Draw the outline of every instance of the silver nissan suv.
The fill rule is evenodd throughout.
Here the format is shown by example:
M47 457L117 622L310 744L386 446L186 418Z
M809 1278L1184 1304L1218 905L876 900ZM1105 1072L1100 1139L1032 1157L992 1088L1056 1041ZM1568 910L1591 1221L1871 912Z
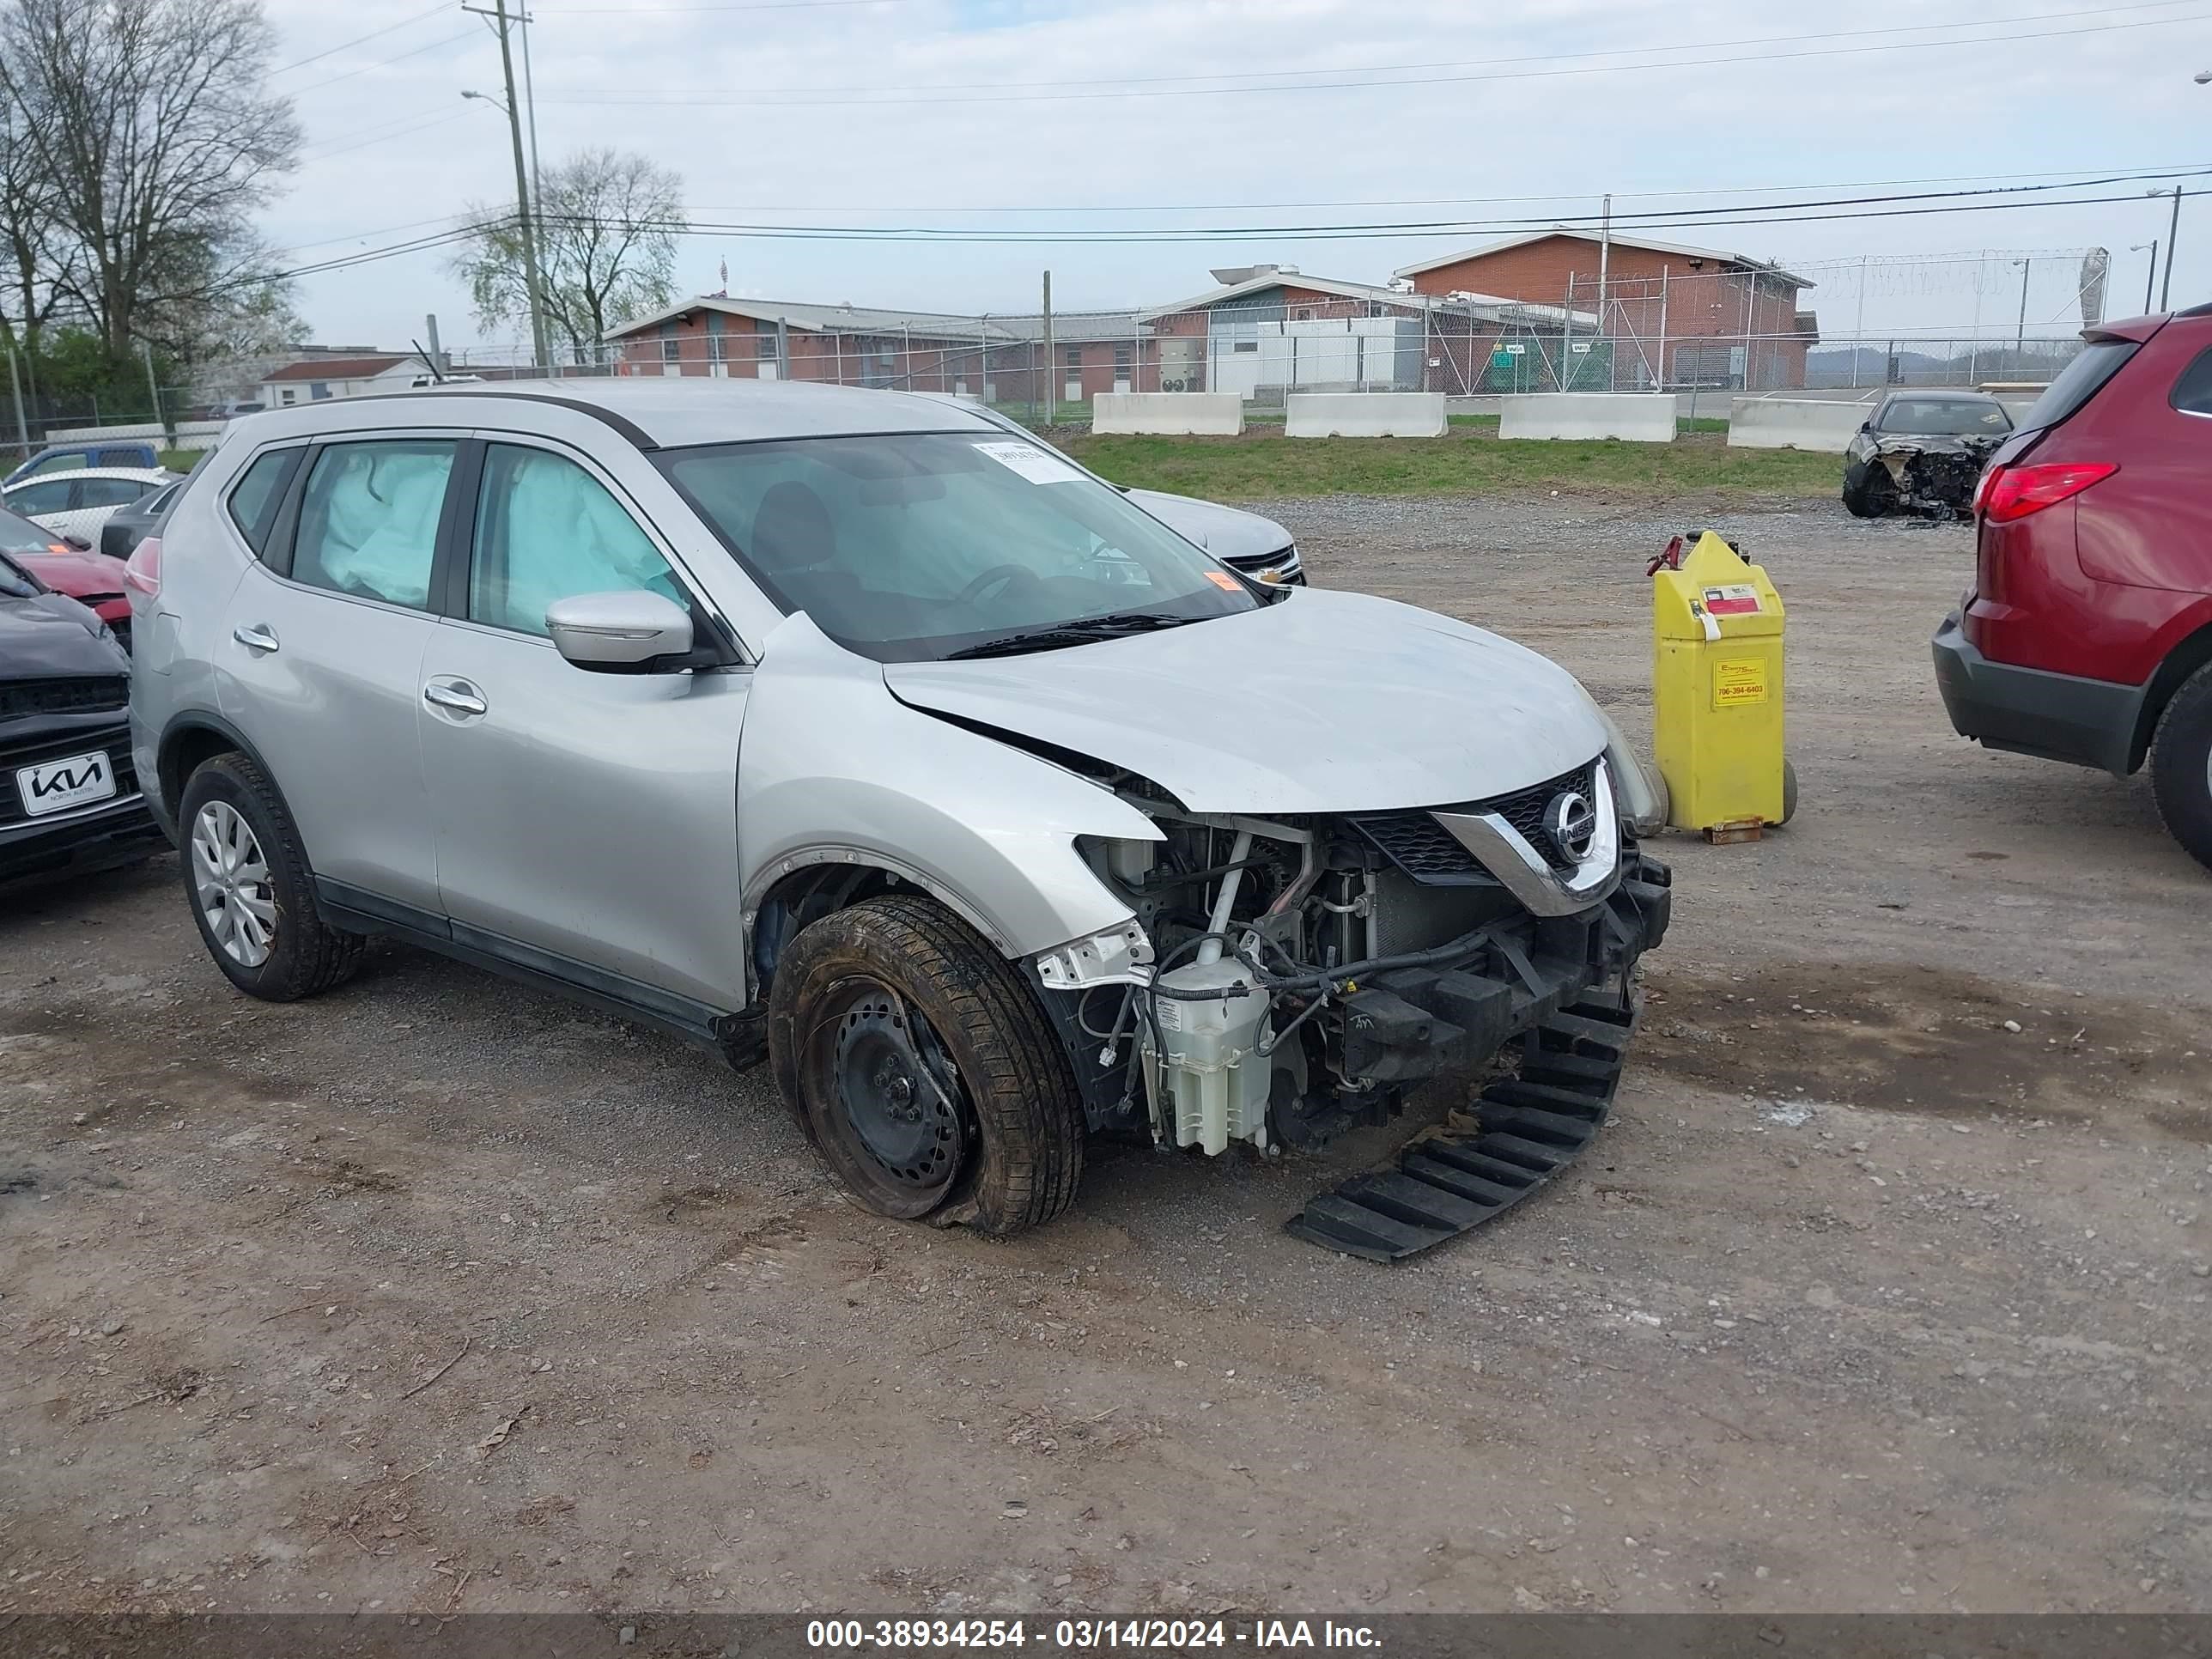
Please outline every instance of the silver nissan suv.
M1394 1112L1420 1080L1516 1045L1522 1064L1474 1134L1425 1139L1399 1166L1314 1200L1291 1229L1338 1250L1389 1260L1460 1232L1542 1182L1602 1121L1633 1015L1633 964L1667 926L1667 873L1634 843L1656 811L1638 764L1575 680L1541 658L1476 628L1390 601L1249 578L1038 441L933 398L794 383L641 380L458 387L275 410L228 428L162 528L133 555L133 757L149 802L182 849L186 900L216 965L245 994L282 1001L339 985L374 934L447 953L654 1025L745 1064L766 1059L799 1124L858 1201L878 1212L1013 1233L1067 1206L1092 1133L1204 1151L1305 1146Z

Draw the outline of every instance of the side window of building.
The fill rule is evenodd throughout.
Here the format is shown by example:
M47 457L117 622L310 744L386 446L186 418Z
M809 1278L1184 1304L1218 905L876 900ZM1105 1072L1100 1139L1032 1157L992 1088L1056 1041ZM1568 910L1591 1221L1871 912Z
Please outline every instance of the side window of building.
M2176 382L2170 397L2171 406L2182 412L2202 416L2212 416L2212 347L2198 355L2185 370Z
M258 556L263 556L286 490L304 452L297 447L264 453L250 464L231 490L226 508L241 535Z
M620 503L579 464L549 451L495 443L486 452L478 498L471 566L469 617L476 622L544 636L546 609L556 600L580 594L637 589L653 592L688 607L688 596L647 534Z
M416 608L427 607L438 526L456 448L453 441L405 439L333 444L319 454L304 488L291 565L292 579L311 586Z

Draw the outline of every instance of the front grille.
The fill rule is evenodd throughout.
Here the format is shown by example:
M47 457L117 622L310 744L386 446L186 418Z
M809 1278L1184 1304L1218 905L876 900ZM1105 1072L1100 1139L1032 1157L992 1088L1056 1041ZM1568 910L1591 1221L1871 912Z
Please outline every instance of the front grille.
M1540 785L1482 803L1436 809L1441 811L1466 813L1489 812L1504 817L1554 869L1571 869L1575 862L1559 849L1544 831L1544 816L1550 804L1561 792L1574 791L1594 801L1594 775L1595 761Z
M0 720L36 714L120 710L128 706L130 682L125 676L93 676L17 680L0 684Z
M0 744L0 829L32 821L24 806L15 775L17 769L99 750L106 752L117 787L115 797L94 805L108 807L138 793L131 750L126 732L112 729L60 737L46 737L32 743Z
M1481 878L1481 869L1471 854L1428 811L1413 811L1352 816L1347 822L1390 861L1417 881L1438 884L1462 884Z
M1468 815L1495 813L1511 824L1554 870L1571 870L1575 865L1544 833L1543 818L1550 802L1563 792L1571 790L1594 799L1595 760L1541 784L1486 800L1423 809L1350 816L1346 821L1391 862L1420 883L1442 885L1465 884L1486 879L1477 860L1433 815L1439 812Z

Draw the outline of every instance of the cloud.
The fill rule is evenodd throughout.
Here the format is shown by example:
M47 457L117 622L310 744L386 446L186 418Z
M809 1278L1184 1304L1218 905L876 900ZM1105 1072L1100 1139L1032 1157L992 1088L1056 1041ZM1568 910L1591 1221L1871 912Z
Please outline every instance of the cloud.
M1446 0L1164 0L1028 5L1008 0L913 0L736 10L669 10L680 0L546 0L532 33L539 147L549 161L588 143L635 148L681 171L702 216L786 223L1064 227L1114 222L1211 226L1588 213L1608 190L1621 210L1711 205L1713 197L1655 192L1999 173L2181 161L2202 150L2212 90L2191 85L2182 26L2106 28L2175 15L2170 5L2083 11L2078 0L1983 0L1930 32L1926 9L1899 3L1815 13L1729 0L1674 6ZM428 51L453 19L400 0L334 9L314 0L271 4L291 58L395 24L401 26L279 79L301 85L311 157L269 228L288 245L509 200L514 186L504 119L492 106L459 103L463 88L498 91L498 55L488 32ZM1278 257L1316 271L1365 279L1482 236L1462 232L1425 240L1208 241L1153 246L926 246L718 235L687 238L680 266L686 286L707 290L726 258L733 286L772 295L982 311L1030 306L1047 265L1064 306L1110 307L1197 291L1209 266ZM1654 234L1814 264L1918 250L2113 247L2118 292L2141 281L2126 245L2164 234L2162 209L2130 204L1790 226L1682 226ZM435 308L449 341L471 337L461 294L430 254L311 279L304 307L325 338L402 338ZM1869 287L1869 327L1971 307L1976 266L1930 271L1921 292ZM1765 63L1689 62L1629 73L1559 73L1597 65L1559 55L1674 46L1677 61L1770 54ZM1875 53L1851 51L1881 27L1984 38L1978 45ZM1419 200L1431 207L1269 211L1256 204ZM1397 85L1267 93L1269 80L1399 82ZM2204 270L2185 227L2178 293Z

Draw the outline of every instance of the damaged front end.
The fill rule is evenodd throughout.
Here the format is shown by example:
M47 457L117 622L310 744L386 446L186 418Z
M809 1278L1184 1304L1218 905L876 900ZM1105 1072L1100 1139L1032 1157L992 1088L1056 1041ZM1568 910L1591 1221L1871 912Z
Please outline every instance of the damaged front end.
M1034 957L1033 968L1082 1085L1091 1127L1218 1155L1234 1142L1315 1149L1348 1129L1395 1116L1413 1087L1442 1073L1480 1066L1519 1041L1527 1088L1516 1146L1476 1150L1499 1126L1479 1121L1457 1151L1431 1138L1393 1176L1369 1177L1365 1197L1326 1194L1291 1224L1293 1232L1346 1252L1392 1260L1485 1220L1570 1158L1602 1119L1633 1012L1632 975L1638 957L1662 938L1669 915L1668 871L1638 851L1618 805L1609 753L1537 785L1486 799L1408 810L1245 817L1193 813L1138 779L1118 789L1162 830L1161 842L1084 840L1079 848L1101 881L1132 907L1133 926ZM1479 1116L1514 1108L1486 1098ZM1611 1048L1582 1039L1613 1032Z
M1891 514L1948 521L1969 518L1975 484L1986 463L2002 441L2002 437L1952 437L1898 435L1874 437L1866 461L1867 484L1863 492L1870 516Z

